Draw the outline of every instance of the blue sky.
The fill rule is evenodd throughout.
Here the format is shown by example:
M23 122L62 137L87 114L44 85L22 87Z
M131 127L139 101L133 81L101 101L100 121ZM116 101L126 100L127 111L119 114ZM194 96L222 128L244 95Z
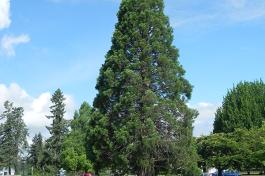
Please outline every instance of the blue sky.
M72 113L83 101L87 101L91 104L96 94L95 86L100 67L104 62L104 56L110 47L112 34L114 30L114 26L117 21L116 14L119 7L120 0L37 0L18 1L12 0L0 0L0 104L8 98L25 108L25 121L31 129L32 133L44 127L48 121L43 119L48 112L49 100L52 92L60 87L68 97L67 101L68 119ZM174 44L180 51L180 61L187 72L186 77L194 86L193 96L188 105L199 110L200 114L195 123L195 135L208 134L211 130L215 111L222 101L222 97L226 94L227 90L240 81L245 80L251 81L257 79L265 79L265 34L265 0L259 0L165 0L165 12L170 18L171 25L174 29Z

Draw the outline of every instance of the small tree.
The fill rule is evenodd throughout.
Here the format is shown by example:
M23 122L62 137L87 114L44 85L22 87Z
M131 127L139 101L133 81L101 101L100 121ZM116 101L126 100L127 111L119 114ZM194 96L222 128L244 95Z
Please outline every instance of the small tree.
M218 176L221 176L224 169L227 169L233 167L233 157L237 154L239 150L239 146L236 141L235 141L227 136L229 135L222 133L218 133L220 134L215 134L197 139L197 147L198 153L201 157L201 165L203 162L203 167L209 168L212 167L216 167L218 170Z

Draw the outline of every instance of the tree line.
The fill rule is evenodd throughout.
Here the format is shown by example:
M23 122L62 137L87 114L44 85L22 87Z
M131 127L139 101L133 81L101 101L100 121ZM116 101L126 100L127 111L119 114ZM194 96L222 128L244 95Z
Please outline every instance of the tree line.
M63 92L60 89L56 90L51 99L52 105L50 108L51 115L46 117L52 119L51 126L47 127L50 133L50 137L45 141L40 133L35 135L32 140L32 144L29 146L26 139L28 134L26 126L22 119L23 115L23 108L14 106L12 102L6 101L4 104L5 111L1 114L0 137L0 166L8 167L9 173L13 167L17 174L24 169L33 169L34 175L56 174L60 168L64 168L73 174L78 174L83 171L95 171L99 174L113 172L110 166L104 165L106 161L102 161L95 157L95 151L104 152L104 150L99 151L97 144L103 145L108 134L106 128L102 127L106 119L100 120L96 120L100 114L86 102L82 104L79 110L75 112L72 120L68 121L64 119L65 108ZM265 170L265 126L264 122L265 88L265 84L261 81L253 82L241 82L228 92L224 98L223 105L217 110L214 125L214 129L211 135L196 138L191 147L193 148L192 153L194 158L190 162L195 162L194 168L190 170L188 174L199 175L198 167L205 171L211 167L217 167L220 176L223 169L233 169L250 172L254 170L258 171L262 174ZM245 123L240 123L245 119L253 119ZM166 168L159 173L167 174ZM23 168L23 163L27 163L28 168ZM219 125L220 122L231 125ZM132 171L125 171L128 173L136 173ZM114 173L118 175L122 175L125 173ZM259 120L261 123L253 123ZM179 171L174 171L171 173L176 173ZM187 174L182 171L182 175ZM258 117L256 114L262 114ZM249 113L249 117L245 116ZM230 130L226 130L228 126ZM237 120L238 122L232 123ZM26 173L32 173L31 171ZM195 152L196 148L197 154Z

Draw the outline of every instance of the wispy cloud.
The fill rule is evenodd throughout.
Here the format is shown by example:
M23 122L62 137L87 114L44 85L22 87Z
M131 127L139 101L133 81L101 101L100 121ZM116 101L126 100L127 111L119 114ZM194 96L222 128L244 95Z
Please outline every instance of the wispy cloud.
M21 34L23 35L15 36L6 35L2 37L0 45L1 51L7 56L15 56L16 52L15 54L15 47L18 45L28 43L30 41L30 37L26 34Z
M27 43L31 40L30 39L29 35L25 34L22 34L17 36L11 35L5 35L1 38L0 45L0 54L3 54L9 57L11 56L15 56L16 55L15 48L18 45ZM6 28L9 28L11 23L10 14L10 0L0 0L0 30L2 30Z
M10 0L0 0L0 30L6 28L8 28L9 27L11 23L10 14Z
M226 0L225 6L224 7L226 10L229 18L234 21L237 22L241 22L253 20L260 19L265 17L265 1L263 0Z
M265 0L220 0L216 1L208 0L197 1L193 1L175 0L177 1L170 0L166 0L168 6L166 6L169 14L171 18L171 22L173 27L178 28L178 27L200 25L200 26L217 25L235 24L237 23L250 22L254 20L259 20L265 18Z

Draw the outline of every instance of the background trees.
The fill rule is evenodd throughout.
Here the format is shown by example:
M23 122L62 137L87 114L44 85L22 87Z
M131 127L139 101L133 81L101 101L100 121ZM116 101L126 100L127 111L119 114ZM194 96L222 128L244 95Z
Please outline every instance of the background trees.
M105 62L101 69L96 88L99 92L94 101L94 106L96 111L90 123L90 134L93 156L91 157L99 168L110 167L115 174L121 175L131 172L140 175L154 175L162 172L167 173L184 173L189 169L186 163L190 163L189 166L196 164L195 162L191 162L192 147L192 121L196 117L197 113L186 106L187 101L190 99L192 88L190 84L184 77L185 72L178 60L178 50L172 45L173 37L168 18L164 14L164 5L162 0L129 0L122 1L118 15L118 20L112 40L112 46L107 54Z
M36 169L39 170L43 170L44 164L43 160L44 160L44 143L43 138L40 132L39 134L37 134L33 137L31 146L30 146L28 162Z
M61 166L62 148L62 147L65 136L68 130L68 123L64 118L65 110L65 106L64 101L65 99L61 90L57 89L54 93L51 99L52 105L50 108L51 115L47 116L47 118L52 119L52 123L50 127L47 127L51 135L51 137L47 140L45 148L46 151L44 153L46 160L46 164L52 166L50 167L55 167L56 172Z
M197 150L201 158L200 165L204 167L216 167L220 170L231 168L243 171L258 170L263 171L265 166L263 162L265 156L264 149L265 151L264 144L265 136L264 131L265 127L263 122L265 117L265 84L261 81L247 82L242 82L235 86L233 89L229 90L223 102L222 106L217 111L214 124L214 134L205 137L197 138Z
M222 107L217 110L214 125L214 133L223 132L233 132L237 128L244 128L249 129L253 127L261 127L262 123L265 119L265 84L261 81L256 81L254 82L242 82L235 86L233 89L229 90L223 101Z
M202 166L206 168L215 167L220 171L224 169L236 169L240 171L248 171L255 170L264 171L265 145L264 146L265 132L265 124L260 128L253 128L249 130L243 129L238 129L231 133L218 133L203 137L197 139L197 149L201 159L199 163Z
M27 143L26 136L27 138L28 132L26 126L22 118L23 114L23 108L21 107L15 107L12 102L6 101L4 104L4 108L5 108L4 112L1 114L0 119L5 121L0 126L0 165L4 166L9 168L9 174L11 174L11 167L15 168L15 172L18 173L19 162L21 161L22 155L26 148L28 144Z

